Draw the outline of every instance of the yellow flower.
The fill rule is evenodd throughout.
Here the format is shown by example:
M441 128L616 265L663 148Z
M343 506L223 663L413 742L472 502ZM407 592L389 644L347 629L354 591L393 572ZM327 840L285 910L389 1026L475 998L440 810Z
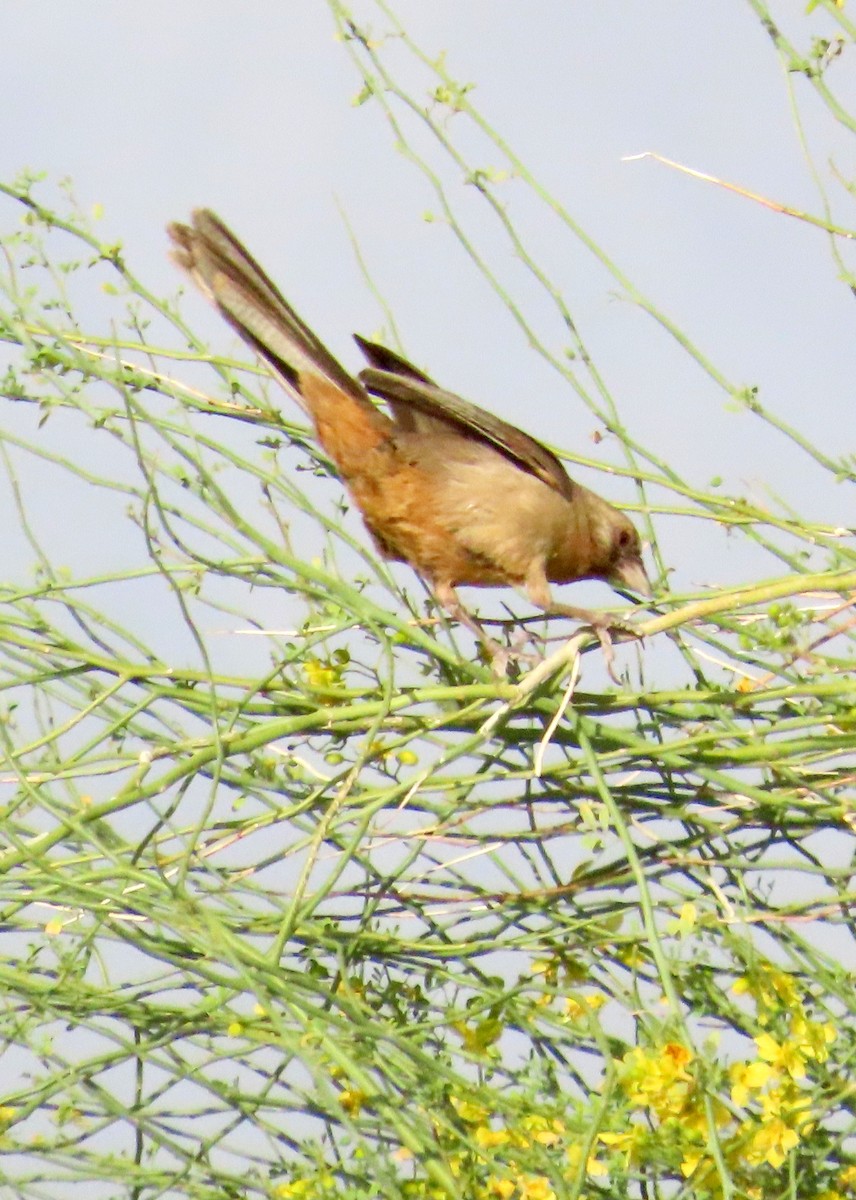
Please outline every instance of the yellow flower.
M783 1087L774 1088L760 1097L763 1119L774 1118L782 1118L792 1127L803 1133L809 1132L813 1124L810 1111L811 1101L807 1094L796 1091L791 1084Z
M328 663L323 663L313 656L309 656L303 663L303 671L309 685L314 689L321 691L326 690L340 682L342 670Z
M487 1186L489 1194L498 1198L498 1200L508 1200L512 1196L516 1189L516 1184L510 1180L491 1176L487 1182Z
M774 1072L769 1063L757 1060L750 1063L734 1063L728 1071L732 1082L731 1095L732 1102L739 1107L744 1107L750 1098L750 1093L761 1090L774 1076Z
M608 1168L591 1153L586 1160L586 1173L591 1176L596 1178L608 1175ZM578 1169L582 1156L582 1147L578 1144L572 1144L567 1151L567 1156L571 1169L575 1171Z
M624 1156L625 1167L638 1165L642 1156L642 1148L647 1135L645 1129L639 1125L632 1125L629 1130L620 1133L607 1131L598 1134L598 1140L618 1153Z
M509 1132L504 1129L496 1130L492 1129L487 1126L480 1126L475 1130L474 1139L477 1145L485 1149L491 1148L508 1143L510 1139Z
M546 1146L555 1146L560 1140L560 1134L550 1130L540 1130L533 1135L533 1141L538 1144Z
M279 1184L274 1189L274 1196L283 1200L302 1200L306 1197L319 1194L321 1189L324 1185L324 1181L317 1178L304 1178L288 1183Z
M544 1145L554 1145L565 1132L565 1126L560 1120L537 1114L532 1114L523 1118L520 1122L520 1127L532 1136L532 1140Z
M800 996L795 981L791 975L769 966L762 966L753 970L752 974L744 976L735 981L732 990L735 994L751 994L760 1007L770 1010L780 1010L795 1011L801 1008Z
M274 1194L276 1197L288 1198L305 1196L308 1190L309 1184L309 1180L299 1180L289 1184L283 1184L277 1185L274 1189Z
M809 1020L801 1014L794 1018L791 1028L792 1040L798 1044L801 1051L805 1058L811 1058L819 1062L825 1062L828 1058L828 1046L836 1039L836 1031L834 1026L830 1023L823 1024Z
M349 1115L358 1116L367 1098L365 1093L358 1089L345 1089L339 1095L339 1101L342 1107Z
M782 1167L788 1154L799 1142L798 1133L777 1117L762 1124L753 1134L749 1144L746 1149L746 1157L749 1162L755 1164L765 1162L774 1168Z
M682 1174L686 1179L693 1174L701 1162L709 1160L707 1154L703 1147L699 1147L686 1150L681 1161L680 1168Z
M556 1200L556 1194L551 1187L547 1178L543 1176L523 1177L517 1182L522 1200Z
M469 1124L482 1124L487 1120L490 1115L489 1110L483 1106L475 1103L452 1096L450 1101L458 1116L464 1121Z
M709 1124L707 1110L703 1103L693 1098L693 1103L689 1104L676 1120L683 1135L686 1140L692 1135L700 1135L706 1142L709 1130ZM712 1098L711 1103L712 1116L717 1128L721 1130L733 1124L734 1117L733 1113L729 1107L719 1100Z
M664 1046L664 1055L673 1065L675 1070L682 1070L691 1061L693 1056L691 1051L683 1045L669 1042Z
M505 1027L500 1019L488 1017L471 1026L463 1022L457 1022L453 1026L462 1039L466 1050L474 1055L482 1055L499 1039Z
M680 1044L669 1042L657 1052L637 1047L625 1054L620 1073L621 1084L631 1102L641 1107L651 1108L661 1119L680 1115L686 1107L693 1087L693 1080L686 1069L692 1058L692 1052Z
M779 1043L769 1034L765 1033L754 1039L760 1056L764 1060L780 1073L789 1075L791 1079L797 1080L805 1078L805 1055L801 1047L791 1040Z
M675 932L679 937L684 938L693 930L696 924L698 915L696 905L688 901L682 905L677 919L669 924L670 931Z
M801 1137L809 1133L813 1126L810 1111L810 1098L794 1088L792 1083L788 1082L783 1086L774 1088L760 1096L761 1112L760 1122L750 1124L745 1122L738 1132L738 1136L748 1134L748 1138L743 1147L743 1157L752 1165L766 1163L777 1169L784 1163L788 1153L796 1147Z
M585 994L578 997L572 994L566 998L566 1015L572 1020L579 1020L600 1008L606 1001L606 997L599 993Z

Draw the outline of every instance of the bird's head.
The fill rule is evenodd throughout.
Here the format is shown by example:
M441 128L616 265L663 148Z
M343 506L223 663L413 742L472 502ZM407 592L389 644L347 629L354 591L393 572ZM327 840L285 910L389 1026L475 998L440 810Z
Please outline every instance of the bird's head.
M604 502L604 512L598 513L593 533L597 548L597 575L619 589L626 589L645 597L652 596L653 590L642 560L642 547L638 532L628 517Z

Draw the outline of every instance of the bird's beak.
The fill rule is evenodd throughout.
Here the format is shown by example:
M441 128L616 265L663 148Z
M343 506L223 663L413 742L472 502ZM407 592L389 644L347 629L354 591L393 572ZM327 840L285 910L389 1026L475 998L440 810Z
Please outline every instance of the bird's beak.
M618 563L609 581L614 585L619 585L643 596L648 597L652 596L653 590L643 564L641 558L634 556L625 558Z

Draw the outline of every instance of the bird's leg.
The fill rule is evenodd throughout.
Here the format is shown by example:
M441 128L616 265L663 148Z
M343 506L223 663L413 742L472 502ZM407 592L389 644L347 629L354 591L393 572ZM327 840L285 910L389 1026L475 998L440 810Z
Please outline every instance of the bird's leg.
M614 668L615 655L611 631L617 628L626 629L621 623L603 613L558 603L552 603L543 609L546 616L564 616L581 622L591 628L597 637L602 649L605 665L610 678L619 685L621 682Z
M500 676L506 675L508 665L511 660L529 656L522 651L505 647L491 638L481 623L462 603L453 585L435 582L432 590L437 601L445 610L451 619L457 621L471 631L483 647L490 660L492 668Z
M621 682L614 668L615 656L612 633L616 632L626 636L640 637L631 625L607 614L554 601L546 574L543 567L532 571L526 582L526 591L530 600L548 616L561 616L576 620L590 627L597 637L601 646L607 671L611 679L618 684Z
M602 649L606 667L611 679L618 684L622 683L614 669L615 654L614 650L613 635L619 635L619 640L640 639L642 635L627 622L605 613L553 602L544 608L545 615L563 616L580 621L591 628L597 637Z

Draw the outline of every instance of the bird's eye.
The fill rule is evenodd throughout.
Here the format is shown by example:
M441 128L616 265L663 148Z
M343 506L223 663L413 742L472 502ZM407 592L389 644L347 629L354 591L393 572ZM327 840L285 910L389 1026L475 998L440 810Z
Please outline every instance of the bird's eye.
M627 529L620 531L618 538L618 544L619 548L624 549L628 548L630 546L632 539L631 533Z

